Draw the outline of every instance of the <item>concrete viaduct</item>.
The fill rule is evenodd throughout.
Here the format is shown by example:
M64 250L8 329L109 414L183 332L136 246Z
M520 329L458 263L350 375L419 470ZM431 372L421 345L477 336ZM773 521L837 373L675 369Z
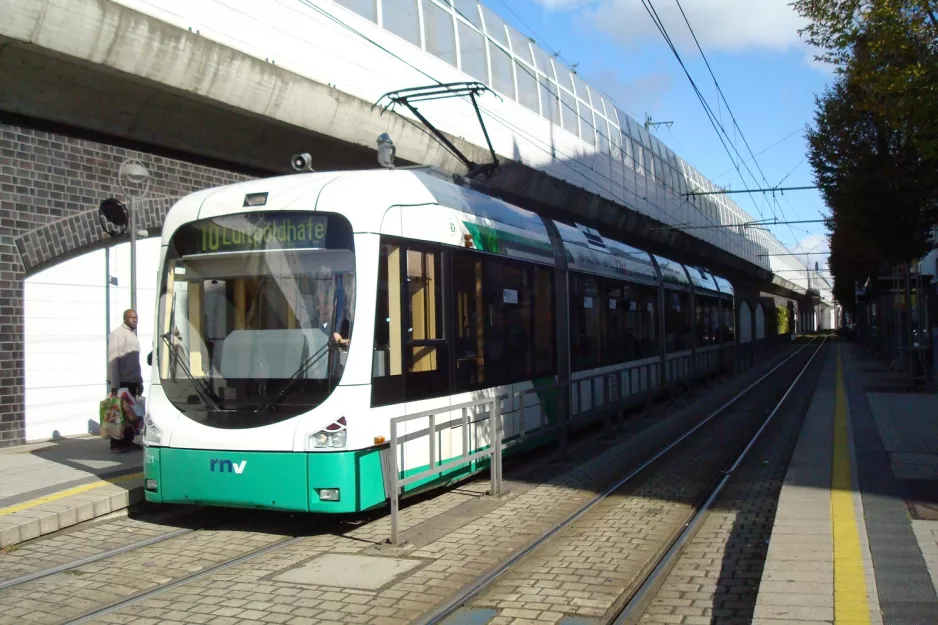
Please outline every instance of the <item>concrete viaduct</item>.
M375 167L375 138L386 131L394 138L399 161L433 165L455 173L466 173L462 164L420 129L401 117L377 112L368 102L108 0L0 0L0 133L0 447L24 442L24 278L67 258L120 241L106 238L98 224L96 209L102 198L121 196L115 176L120 162L130 156L140 159L152 174L151 199L140 205L139 223L155 236L160 231L163 216L177 198L195 190L259 176L290 172L289 156L300 151L312 153L316 170ZM503 173L488 183L520 205L557 217L575 219L620 239L681 262L706 266L728 278L753 315L758 304L811 308L817 296L741 258L679 230L655 229L663 224L646 215L511 159L503 159ZM488 153L458 136L449 138L475 162L485 162ZM766 325L774 317L766 310Z

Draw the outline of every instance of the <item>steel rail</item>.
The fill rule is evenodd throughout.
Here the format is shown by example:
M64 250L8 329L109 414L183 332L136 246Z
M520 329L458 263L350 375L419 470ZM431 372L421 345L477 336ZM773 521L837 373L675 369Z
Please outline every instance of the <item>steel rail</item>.
M73 569L124 553L152 545L196 531L196 528L182 528L171 532L117 548L47 569L0 582L0 591L62 572Z
M677 536L673 539L669 548L658 560L654 568L645 578L639 588L635 591L612 621L616 625L622 625L634 621L634 617L640 616L636 611L644 607L646 597L655 590L659 580L668 572L686 542L692 538L709 514L715 502L732 476L771 421L777 413L825 344L828 337L825 337L771 412L729 469L723 472L723 477Z
M290 545L307 537L305 535L291 537L250 552L171 582L146 591L141 592L104 607L67 621L62 625L78 625L111 613L121 608L138 602L237 565L244 562Z
M523 548L473 582L443 604L416 620L412 621L411 625L428 625L441 623L452 614L490 586L526 556L550 540L616 491L629 482L702 427L730 407L782 367L810 346L818 337L813 337L810 342L800 348L732 398L711 413L679 437L660 450L652 457L626 476L607 488L560 523L529 543Z

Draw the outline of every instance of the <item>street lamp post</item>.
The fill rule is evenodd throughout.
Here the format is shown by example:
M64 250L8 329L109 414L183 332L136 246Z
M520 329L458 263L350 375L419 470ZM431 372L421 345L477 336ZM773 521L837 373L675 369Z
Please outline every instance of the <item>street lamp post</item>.
M120 166L118 177L118 183L122 192L130 201L129 227L130 233L130 283L131 299L130 308L136 310L136 239L137 235L136 220L136 204L138 200L143 199L149 189L149 173L140 161L133 159L127 159Z

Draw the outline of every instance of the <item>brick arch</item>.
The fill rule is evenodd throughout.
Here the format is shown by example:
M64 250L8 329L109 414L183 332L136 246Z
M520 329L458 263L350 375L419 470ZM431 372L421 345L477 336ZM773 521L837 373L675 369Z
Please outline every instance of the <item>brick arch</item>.
M0 136L3 148L0 154L0 447L23 443L26 435L25 393L24 280L29 276L74 256L125 241L128 237L111 238L104 234L98 220L97 207L104 198L113 197L129 203L120 191L116 173L125 158L139 159L150 172L150 198L137 203L137 227L158 233L168 210L177 199L194 191L249 179L253 176L96 141L20 126L0 124Z
M69 259L95 250L129 241L129 234L113 237L105 234L100 225L97 208L86 212L71 216L43 225L16 238L15 242L25 276L28 277L44 269ZM184 196L176 197L155 198L145 199L136 203L136 229L157 233L161 231L164 218L173 204Z

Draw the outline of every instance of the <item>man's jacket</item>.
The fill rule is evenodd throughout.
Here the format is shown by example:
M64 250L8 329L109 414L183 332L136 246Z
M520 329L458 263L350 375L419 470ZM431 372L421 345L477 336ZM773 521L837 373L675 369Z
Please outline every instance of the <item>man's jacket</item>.
M140 344L136 333L124 323L110 334L108 341L108 380L112 390L116 390L123 383L142 383L140 360Z

